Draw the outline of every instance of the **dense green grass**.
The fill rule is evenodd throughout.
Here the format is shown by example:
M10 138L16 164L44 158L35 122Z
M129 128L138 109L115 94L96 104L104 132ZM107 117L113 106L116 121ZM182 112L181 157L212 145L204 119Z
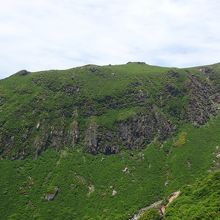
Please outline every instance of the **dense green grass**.
M201 219L208 220L213 219L211 220L216 220L220 219L220 180L220 171L217 171L198 181L191 186L188 186L182 189L182 193L179 198L178 198L168 207L165 219L170 220L168 219L175 220L181 219L185 220L192 219L190 220Z
M220 127L220 120L219 116L216 117L211 119L207 124L203 126L198 129L196 129L190 126L185 126L181 129L187 134L186 138L186 142L184 145L177 147L174 145L169 156L168 163L170 170L169 178L172 180L170 185L168 185L168 190L169 188L173 189L178 187L180 183L185 181L186 176L191 180L195 179L195 176L197 176L201 173L206 173L207 169L211 169L214 165L212 160L215 159L216 151L216 147L220 145L220 139L219 135Z
M143 205L148 204L162 197L165 172L164 164L165 156L162 150L152 147L143 152L135 152L132 156L126 152L120 155L105 157L101 155L97 156L86 155L80 152L70 150L66 149L59 153L52 151L48 151L36 161L29 160L21 161L1 161L0 168L2 177L0 181L1 188L0 191L1 198L0 205L1 215L2 219L28 219L32 218L41 219L125 219ZM44 194L50 189L57 186L59 187L59 192L55 200L50 202L44 201ZM89 186L94 185L94 192L89 195ZM122 172L128 166L129 173ZM116 195L112 196L113 189L117 191Z
M211 166L214 155L216 145L220 142L220 137L218 134L220 130L220 117L212 118L209 124L200 128L187 127L182 129L187 132L187 139L185 144L178 148L174 146L175 140L170 140L166 143L169 147L170 153L167 155L165 148L158 145L153 144L143 151L122 152L118 155L106 156L101 155L95 156L85 154L79 150L72 150L67 148L59 153L52 150L49 150L36 160L29 159L21 161L10 161L6 160L0 161L0 196L0 210L2 219L31 219L53 219L126 219L139 209L163 198L171 192L179 189L182 185L191 183L200 176L205 174ZM58 186L60 191L54 201L45 201L44 197L45 193ZM94 191L89 195L89 186L94 186ZM116 195L112 196L113 189L117 191ZM191 161L191 166L188 168L187 161ZM126 166L130 172L123 172ZM165 183L168 179L168 184L165 188ZM209 139L211 132L213 139Z

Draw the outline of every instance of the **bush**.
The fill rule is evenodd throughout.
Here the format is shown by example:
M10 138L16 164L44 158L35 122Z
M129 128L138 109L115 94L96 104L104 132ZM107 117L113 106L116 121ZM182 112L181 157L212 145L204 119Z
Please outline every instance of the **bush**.
M179 138L175 141L174 145L175 147L179 147L183 146L186 142L187 133L185 132L181 132L178 137Z
M158 210L153 208L148 210L140 217L140 220L161 220L161 217Z

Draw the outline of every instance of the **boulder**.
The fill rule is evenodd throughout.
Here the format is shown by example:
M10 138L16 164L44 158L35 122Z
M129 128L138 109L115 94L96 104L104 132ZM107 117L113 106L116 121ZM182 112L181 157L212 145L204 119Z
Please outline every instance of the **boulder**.
M45 195L45 199L48 201L50 201L54 200L57 195L59 191L59 189L60 188L56 187L51 191L49 192Z
M30 74L30 72L26 70L23 70L19 71L15 74L17 75L24 76Z

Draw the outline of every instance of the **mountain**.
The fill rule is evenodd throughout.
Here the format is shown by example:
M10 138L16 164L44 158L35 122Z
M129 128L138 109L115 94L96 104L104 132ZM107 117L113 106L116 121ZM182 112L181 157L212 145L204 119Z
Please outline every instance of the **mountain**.
M193 184L196 180L219 168L220 122L219 106L220 100L220 64L190 68L167 68L148 65L142 62L130 62L124 65L115 65L101 66L91 65L65 70L56 70L37 72L30 72L23 70L5 79L0 81L0 183L0 212L3 219L129 219L140 209L164 198L188 184ZM167 212L175 215L173 210Z

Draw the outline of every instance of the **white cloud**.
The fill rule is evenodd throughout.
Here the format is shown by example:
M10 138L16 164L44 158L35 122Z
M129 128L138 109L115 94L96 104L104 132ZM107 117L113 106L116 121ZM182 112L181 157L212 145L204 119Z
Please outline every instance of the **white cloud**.
M0 0L1 5L0 10L0 78L3 78L21 69L27 69L32 71L55 68L69 68L75 66L91 63L100 64L111 64L124 63L133 60L144 61L148 63L156 65L175 66L188 66L213 63L220 61L220 31L219 27L220 21L220 0L214 0L110 0L46 0Z

